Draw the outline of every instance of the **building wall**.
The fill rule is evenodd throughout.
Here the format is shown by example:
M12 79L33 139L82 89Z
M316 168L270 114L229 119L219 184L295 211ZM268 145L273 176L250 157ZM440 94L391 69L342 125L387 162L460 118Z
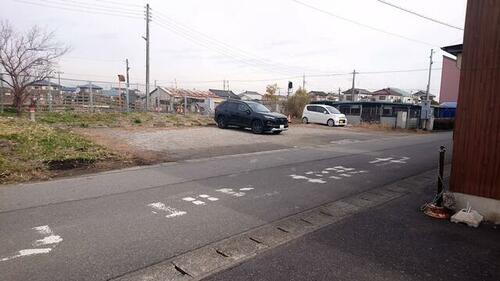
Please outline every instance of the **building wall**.
M500 34L499 30L500 18L500 1L484 0L480 1L468 1L465 29L457 112L454 137L451 181L450 186L451 191L500 200L500 78Z
M440 92L439 103L448 102L457 102L458 98L459 90L460 74L460 70L455 59L450 58L446 56L443 56L442 70L442 74Z

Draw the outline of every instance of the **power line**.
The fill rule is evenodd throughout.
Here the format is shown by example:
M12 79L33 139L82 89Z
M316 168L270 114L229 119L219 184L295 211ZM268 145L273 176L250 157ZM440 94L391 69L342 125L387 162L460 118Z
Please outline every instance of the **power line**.
M378 28L359 22L333 13L297 0L290 0L296 3L322 13L341 20L355 24L359 26L363 27L379 32L389 35L397 37L410 41L430 46L438 46L438 44L434 44L416 39L415 39L391 32Z
M270 68L282 70L293 73L302 72L307 69L303 67L298 67L286 65L279 63L275 63L267 59L261 58L249 52L242 49L231 46L224 42L216 39L201 32L178 22L174 20L162 13L157 11L158 18L160 22L171 27L181 30L184 34L187 33L192 36L205 41L206 42L210 42L210 46L216 45L220 48L222 48L229 52L232 52L233 56L236 55L243 57L254 62L254 64L265 65Z
M32 5L38 6L46 8L51 8L70 11L84 13L92 14L107 15L111 16L127 18L136 19L142 19L142 16L134 16L120 13L108 12L101 11L97 10L90 10L74 8L70 8L65 6L57 5L44 4L25 0L12 0L15 2Z
M428 20L445 26L453 28L459 30L463 31L465 29L449 24L444 22L430 17L424 15L413 11L402 7L392 3L386 1L380 0L376 0L379 2L384 4L395 8L406 12L417 16Z
M140 10L137 8L130 8L124 7L120 5L120 6L105 4L106 5L98 4L90 4L87 2L83 2L72 0L45 0L42 2L58 2L57 4L67 5L71 5L80 6L84 8L97 8L106 10L114 12L114 11L127 12L127 13L142 14L142 10Z

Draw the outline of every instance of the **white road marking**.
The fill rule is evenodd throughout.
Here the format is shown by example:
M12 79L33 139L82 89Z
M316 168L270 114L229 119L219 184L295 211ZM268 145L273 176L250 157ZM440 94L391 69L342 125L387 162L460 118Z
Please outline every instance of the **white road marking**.
M344 171L349 171L356 170L354 168L344 168Z
M193 204L198 205L202 205L207 204L205 202L198 200L194 201L192 201Z
M387 157L389 158L375 158L377 159L369 162L369 163L373 164L376 163L389 161L395 158L391 157Z
M245 188L241 188L238 190L243 191L247 191L252 190L255 188L247 187Z
M211 201L217 201L218 199L219 198L211 197L206 198Z
M172 207L168 206L161 202L155 202L147 205L149 206L156 210L161 211L168 213L165 217L170 218L180 216L187 214L187 212L178 210ZM153 213L157 214L157 212L153 211Z
M236 192L232 195L236 197L241 197L245 195L247 193L241 192Z
M320 172L323 174L329 174L329 171L323 170L325 171Z
M33 229L37 231L41 234L51 234L53 233L49 226L48 225L44 225L42 226L34 227Z
M344 169L344 167L342 166L336 166L333 168L338 169Z
M309 171L304 174L311 175L309 174L314 174L314 172L313 171Z
M344 174L340 174L341 176L346 177L350 177L353 175L342 173Z
M319 183L323 184L327 182L321 179L308 179L308 182L313 183Z
M24 249L19 251L17 255L12 256L0 259L0 262L5 261L11 260L17 258L25 256L28 256L40 254L45 254L49 253L52 249L53 248L40 248L38 249Z
M211 196L204 194L200 194L202 195L197 195L202 198L207 198Z
M397 160L392 160L389 162L394 163L400 163L404 164L408 163L405 161L411 159L408 157L403 157Z
M321 174L316 174L315 176L319 177L323 177L323 175Z
M36 240L33 244L34 247L36 247L44 245L56 244L61 242L64 240L58 235L52 235L45 237L42 239Z
M294 179L306 179L306 180L310 178L307 177L298 175L289 175Z
M337 180L342 178L340 177L334 176L330 176L329 178L336 179Z
M197 200L196 199L191 197L184 197L186 198L182 198L182 200L190 202L193 201Z

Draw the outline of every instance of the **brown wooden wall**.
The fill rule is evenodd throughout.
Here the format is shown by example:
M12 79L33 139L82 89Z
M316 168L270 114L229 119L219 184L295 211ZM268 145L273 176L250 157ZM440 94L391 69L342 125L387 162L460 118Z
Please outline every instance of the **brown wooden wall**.
M457 192L492 198L500 200L500 0L468 0L467 9L459 91L456 125L454 133L454 142L451 181L451 190Z

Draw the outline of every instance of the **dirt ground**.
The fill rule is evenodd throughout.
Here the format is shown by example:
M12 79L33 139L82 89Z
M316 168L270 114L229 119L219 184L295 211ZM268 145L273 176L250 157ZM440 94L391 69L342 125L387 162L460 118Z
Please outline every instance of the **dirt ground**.
M138 164L151 164L163 162L202 158L215 156L273 150L287 148L329 144L333 145L348 142L356 142L393 136L410 134L410 132L397 132L374 130L352 127L343 128L339 127L331 128L326 126L307 124L295 124L290 126L289 130L279 135L268 134L256 135L247 130L237 129L220 129L214 126L190 128L84 128L75 130L98 143L130 157Z

